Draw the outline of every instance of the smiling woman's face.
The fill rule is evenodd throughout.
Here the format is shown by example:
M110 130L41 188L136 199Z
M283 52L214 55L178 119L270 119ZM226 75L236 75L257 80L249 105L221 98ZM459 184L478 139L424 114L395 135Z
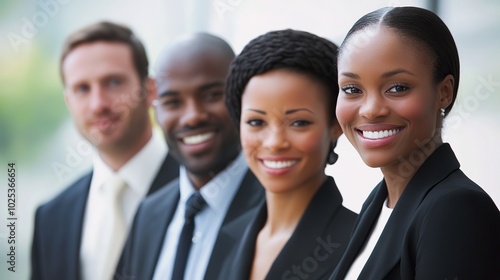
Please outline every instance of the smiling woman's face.
M426 157L441 143L440 132L441 122L440 109L448 107L453 84L451 76L438 83L433 80L433 60L427 51L410 40L403 40L401 36L388 28L381 27L371 30L368 38L363 31L353 34L338 59L339 94L336 112L340 124L346 136L361 156L365 163L372 167L397 167L401 161L408 160L414 151L429 143L432 151L426 150ZM349 43L359 41L357 36L364 36L365 44L359 48Z
M308 76L287 70L279 69L252 77L245 89L242 99L242 109L240 127L240 136L243 149L250 168L267 190L273 192L287 192L303 187L319 187L325 178L324 170L329 149L332 142L340 135L341 131L335 120L329 120L327 97L323 85Z

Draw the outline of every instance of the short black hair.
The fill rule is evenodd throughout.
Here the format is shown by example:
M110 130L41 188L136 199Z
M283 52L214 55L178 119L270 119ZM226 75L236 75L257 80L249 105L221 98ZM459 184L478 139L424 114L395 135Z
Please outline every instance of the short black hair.
M339 49L339 56L341 56L346 44L351 36L355 33L369 26L378 25L389 28L405 39L409 40L424 47L434 64L434 69L433 78L436 83L440 82L449 74L454 77L453 98L451 104L444 110L447 115L452 108L457 96L460 76L460 67L458 51L452 35L445 23L434 13L426 9L415 7L388 7L382 8L367 14L358 20L349 31Z
M304 31L285 29L287 30L272 31L258 37L249 42L238 56L232 62L226 84L226 105L230 115L238 128L241 116L241 101L246 86L252 77L272 70L281 69L291 70L308 76L323 84L327 93L329 122L335 121L335 110L338 93L337 70L336 59L338 48L335 44L326 39Z

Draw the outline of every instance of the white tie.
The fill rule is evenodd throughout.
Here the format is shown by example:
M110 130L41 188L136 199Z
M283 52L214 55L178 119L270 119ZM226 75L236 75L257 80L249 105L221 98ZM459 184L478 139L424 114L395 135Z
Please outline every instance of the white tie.
M98 239L100 254L96 255L96 263L95 280L109 280L113 279L114 273L122 251L126 236L126 227L121 208L121 195L127 184L121 179L115 176L114 176L105 183L104 192L106 204L105 209L107 210L103 213L102 226L102 238Z

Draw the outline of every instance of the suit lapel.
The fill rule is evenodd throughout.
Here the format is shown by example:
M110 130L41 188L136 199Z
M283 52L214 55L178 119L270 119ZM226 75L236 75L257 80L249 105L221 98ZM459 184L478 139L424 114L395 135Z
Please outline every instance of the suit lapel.
M374 189L367 199L358 217L352 237L346 250L332 277L329 279L344 279L350 267L358 255L370 233L373 225L380 213L382 205L387 196L387 189L384 181L382 181Z
M69 257L63 261L68 265L59 264L61 268L67 270L68 279L80 279L80 262L79 264L83 221L85 212L85 208L89 192L92 175L92 172L80 180L75 188L76 192L72 193L72 198L67 201L68 203L67 207L64 207L64 220L60 221L61 227L54 228L54 230L61 231L61 240L64 245L66 239L66 246L62 245L56 249L63 251L56 255Z
M452 172L459 168L459 164L450 148L449 144L443 144L428 158L411 179L397 203L372 253L360 275L359 279L373 279L374 276L384 277L400 262L403 243L407 230L412 220L413 216L429 191L437 184L448 176ZM382 204L378 207L381 208Z
M342 205L342 198L332 178L329 177L314 196L305 211L292 235L274 261L265 279L282 279L288 270L292 276L293 266L302 264L304 260L312 255L314 249L323 244L326 228L330 225L330 221L336 212ZM326 262L319 262L318 268L314 270L314 280L319 275L324 274L331 266ZM256 239L251 240L254 244Z
M145 233L139 241L140 258L133 257L143 263L137 268L144 271L138 275L144 275L146 279L152 279L163 245L165 234L170 224L178 204L180 197L179 182L178 178L170 183L165 188L165 194L161 196L161 203L155 203L155 208L150 211L148 217L141 217L145 224L139 225L143 227L141 231Z
M169 153L165 159L148 192L147 195L151 194L160 188L164 186L174 179L179 177L179 165L175 159Z
M247 226L249 220L247 215L251 215L249 211L262 204L264 200L264 190L257 179L251 171L247 171L245 176L241 183L237 192L230 205L216 240L216 242L206 270L205 279L216 279L220 274L223 262L234 248L235 244L240 240L244 230Z

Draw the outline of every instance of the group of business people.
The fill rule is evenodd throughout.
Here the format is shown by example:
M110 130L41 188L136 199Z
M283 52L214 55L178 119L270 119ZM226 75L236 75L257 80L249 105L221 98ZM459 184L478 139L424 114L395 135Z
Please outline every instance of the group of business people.
M442 142L441 128L456 99L459 82L459 57L452 35L441 19L430 11L413 7L381 8L364 16L355 23L340 46L308 32L292 30L271 31L250 41L237 57L225 40L203 32L182 38L167 47L158 59L154 81L148 74L149 65L143 45L127 27L108 22L100 22L73 33L66 40L60 66L66 103L79 131L98 151L92 171L37 210L32 249L32 279L187 279L482 279L500 279L500 212L490 197L463 173L450 145ZM368 197L358 215L342 206L342 197L333 178L324 174L325 166L337 162L336 142L343 132L368 166L380 168L384 177ZM156 119L163 132L165 142L154 135L148 112L154 106Z

